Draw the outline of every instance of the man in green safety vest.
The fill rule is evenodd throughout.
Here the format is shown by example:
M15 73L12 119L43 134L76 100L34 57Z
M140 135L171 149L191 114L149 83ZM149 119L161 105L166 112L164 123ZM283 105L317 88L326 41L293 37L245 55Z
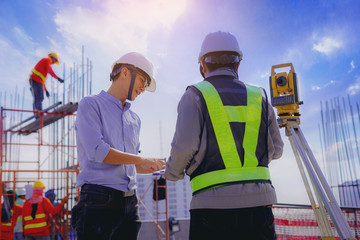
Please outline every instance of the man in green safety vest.
M237 40L231 33L218 31L207 35L203 41L199 57L200 71L205 80L187 88L178 105L178 115L175 134L172 142L171 155L167 162L165 175L168 180L175 181L183 179L185 174L189 175L193 196L190 207L190 239L276 239L274 224L274 219L271 206L276 202L276 194L270 179L268 165L270 161L281 157L283 145L273 108L268 100L264 89L246 84L238 79L238 69L242 56Z

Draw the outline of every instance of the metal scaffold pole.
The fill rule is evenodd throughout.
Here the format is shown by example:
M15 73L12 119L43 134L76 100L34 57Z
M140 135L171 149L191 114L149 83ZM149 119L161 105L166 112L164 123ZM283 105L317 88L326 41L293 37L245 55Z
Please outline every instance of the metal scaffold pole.
M73 68L69 68L69 74L66 74L65 63L63 67L63 75L64 83L60 84L54 79L50 80L50 99L43 102L49 105L42 111L24 110L25 97L25 86L23 93L22 107L20 101L20 97L17 86L14 95L10 94L10 104L7 106L6 93L0 92L1 116L0 123L0 184L4 189L0 188L0 196L4 197L7 190L17 190L38 180L44 181L47 190L53 189L57 196L55 202L69 195L69 201L64 210L62 220L51 219L53 230L62 239L76 239L76 235L69 225L70 217L70 210L75 203L78 193L75 187L76 177L79 171L75 147L75 115L79 100L91 92L92 76L92 62L88 59L85 63L84 48L82 46L82 65L73 64ZM35 118L34 112L40 114L40 118ZM2 225L0 223L0 239ZM2 208L0 203L0 218Z

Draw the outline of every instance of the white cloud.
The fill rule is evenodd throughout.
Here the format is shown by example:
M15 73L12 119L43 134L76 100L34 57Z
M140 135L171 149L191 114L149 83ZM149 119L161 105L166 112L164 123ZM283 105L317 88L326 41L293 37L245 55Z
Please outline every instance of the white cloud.
M268 79L270 75L270 74L266 72L267 73L262 73L260 76L261 79Z
M313 44L313 50L317 51L326 55L329 55L338 49L342 47L343 47L343 43L341 40L327 36L325 37L320 38L322 39L317 40L317 43Z
M187 6L188 0L171 1L161 0L143 1L145 0L105 0L96 2L96 7L91 7L91 4L80 6L76 4L62 8L53 18L59 32L65 40L56 44L52 41L54 48L62 50L62 59L71 65L71 62L81 62L81 45L85 46L85 52L91 60L96 69L93 74L93 79L108 79L108 73L113 62L127 52L133 51L140 52L149 58L154 63L156 73L158 70L158 56L167 56L169 47L174 47L170 41L173 26L178 18L183 14ZM94 81L93 90L98 89L103 89L107 87L103 82L98 81ZM105 84L109 84L108 80Z
M98 3L101 5L94 9L72 6L57 13L55 19L58 29L70 43L84 43L92 42L96 43L98 48L105 48L109 51L116 52L120 51L125 52L128 50L142 52L146 55L149 35L159 28L168 30L185 9L187 0L171 1L160 0L146 1L138 0L128 1L107 0Z
M315 85L317 86L313 86L310 88L314 91L317 91L327 87L336 83L336 81L332 80L322 86L319 86Z
M302 59L304 55L304 45L300 44L297 44L296 47L293 47L288 49L286 54L285 57L287 59Z
M355 68L354 60L353 59L350 63L350 68L348 72L352 72Z
M166 93L176 95L181 95L184 91L183 89L178 87L178 86L172 84L166 83L162 83L162 86L161 87Z
M356 94L360 91L360 76L357 76L356 79L355 83L349 86L347 90L347 93L351 95L355 95Z
M328 87L328 86L336 83L336 81L332 80L331 81L325 84L324 87Z
M0 35L0 64L3 68L2 77L4 79L8 79L8 81L2 81L2 90L6 89L9 87L15 87L16 85L23 86L29 76L31 68L28 58L24 57L23 52L19 49L13 46L12 43L5 38Z

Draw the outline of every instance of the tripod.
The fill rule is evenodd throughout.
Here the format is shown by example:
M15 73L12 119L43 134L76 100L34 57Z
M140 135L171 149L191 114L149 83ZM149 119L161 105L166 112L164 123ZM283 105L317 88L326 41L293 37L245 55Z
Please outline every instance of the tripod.
M288 118L278 118L279 127L285 127L286 135L288 137L298 165L307 193L321 232L321 236L323 240L335 240L326 212L328 213L341 239L352 240L356 240L338 204L335 199L333 194L323 175L311 150L300 128L300 119L296 117L290 117ZM312 185L312 190L309 183L309 179Z

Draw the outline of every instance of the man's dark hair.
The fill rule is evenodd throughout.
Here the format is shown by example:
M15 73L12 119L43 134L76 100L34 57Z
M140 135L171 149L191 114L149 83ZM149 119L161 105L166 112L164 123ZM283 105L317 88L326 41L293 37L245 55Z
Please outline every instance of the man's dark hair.
M118 76L120 73L119 69L121 68L123 64L119 63L117 64L113 67L112 73L110 75L110 81L114 81Z
M147 82L146 85L149 85L151 81L151 79L149 75L141 69L139 68L135 68L134 66L127 64L117 63L113 68L113 70L110 75L110 81L114 81L118 76L120 74L122 66L123 67L127 67L131 72L135 70L145 77Z
M229 52L214 52L216 53L211 53L204 56L205 64L206 66L209 70L211 72L217 69L222 68L224 67L229 68L235 71L238 63L240 61L239 57L237 53Z

